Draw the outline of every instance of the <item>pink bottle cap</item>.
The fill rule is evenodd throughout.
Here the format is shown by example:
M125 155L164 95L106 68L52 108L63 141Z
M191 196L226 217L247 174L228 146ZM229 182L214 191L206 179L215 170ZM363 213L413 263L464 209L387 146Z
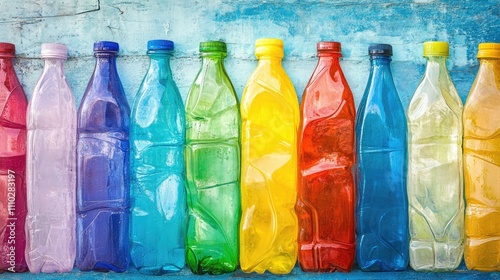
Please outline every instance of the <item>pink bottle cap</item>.
M46 43L41 45L41 57L44 58L57 58L66 59L67 57L67 49L66 45L62 44L52 43Z
M13 57L15 53L15 45L10 43L2 42L0 42L0 55L3 57Z

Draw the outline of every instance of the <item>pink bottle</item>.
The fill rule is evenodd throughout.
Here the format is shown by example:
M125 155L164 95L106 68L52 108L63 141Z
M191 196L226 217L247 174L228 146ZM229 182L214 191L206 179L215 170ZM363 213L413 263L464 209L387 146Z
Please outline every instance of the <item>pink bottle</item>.
M26 260L31 273L70 272L73 268L76 252L76 214L75 210L76 198L76 109L74 97L66 81L63 68L64 61L67 56L67 47L62 44L47 43L42 45L41 55L45 62L42 73L35 87L28 107L27 122L28 135L27 140L27 190L28 212L26 219Z
M26 199L26 182L25 178L26 160L26 120L27 100L24 92L17 78L12 62L15 52L15 45L8 43L0 43L0 271L20 272L27 271L28 267L25 261L25 219L27 210Z

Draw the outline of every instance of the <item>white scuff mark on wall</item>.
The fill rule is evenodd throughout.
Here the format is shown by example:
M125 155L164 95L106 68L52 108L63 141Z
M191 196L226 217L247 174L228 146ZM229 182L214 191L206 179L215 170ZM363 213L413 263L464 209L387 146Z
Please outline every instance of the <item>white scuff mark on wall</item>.
M467 46L465 45L453 45L455 46L450 46L450 48L453 47L454 49L454 58L451 60L454 61L453 66L459 66L457 67L464 66L470 65L469 64L469 62L467 58Z
M414 0L413 2L416 4L427 4L435 2L435 0Z
M456 66L460 67L461 66L465 66L469 65L473 63L473 61L468 59L467 54L468 47L467 46L467 37L464 33L460 35L455 35L453 38L453 42L449 42L450 46L450 68Z
M165 30L165 37L169 38L168 37L168 34L170 30L170 24L169 22L165 22L167 23L163 24L164 32Z

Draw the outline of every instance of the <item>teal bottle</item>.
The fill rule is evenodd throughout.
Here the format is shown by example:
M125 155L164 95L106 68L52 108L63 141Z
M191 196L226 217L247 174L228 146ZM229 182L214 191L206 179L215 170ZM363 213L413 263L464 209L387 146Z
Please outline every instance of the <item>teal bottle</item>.
M186 201L184 173L185 114L182 100L177 87L173 79L170 64L174 46L173 41L163 40L150 40L148 44L149 68L141 84L132 109L130 134L131 152L131 224L130 237L132 262L140 273L158 275L181 270L185 264L185 227Z
M239 245L238 232L241 208L240 203L240 117L238 100L233 86L224 68L224 59L226 55L226 44L222 42L201 42L200 47L202 66L189 92L186 104L186 169L188 198L187 249L187 263L194 274L219 274L233 271L238 267L239 253Z

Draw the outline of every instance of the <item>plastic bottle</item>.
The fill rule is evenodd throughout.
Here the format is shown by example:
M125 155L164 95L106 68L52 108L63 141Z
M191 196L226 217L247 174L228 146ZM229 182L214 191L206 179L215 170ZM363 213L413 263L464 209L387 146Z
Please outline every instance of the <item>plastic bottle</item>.
M463 252L464 230L464 209L462 167L462 103L456 90L449 76L446 66L446 58L448 54L448 44L444 42L424 42L424 56L428 60L424 76L413 97L408 108L409 144L408 191L410 226L410 264L413 269L421 271L450 271L454 269L460 264Z
M83 271L90 270L124 272L128 267L130 259L129 250L129 121L130 110L116 68L116 57L119 47L117 43L106 41L94 42L94 54L96 61L94 72L89 82L78 111L77 174L77 244L76 267Z
M227 53L225 42L201 42L199 48L202 61L202 66L190 89L186 104L186 148L185 152L188 200L188 221L186 247L186 262L194 274L218 274L235 271L239 262L239 250L238 227L240 220L240 144L239 140L240 126L239 104L232 84L224 68L224 59Z
M27 187L28 213L26 223L27 240L26 247L26 260L31 273L48 272L70 272L73 268L76 251L76 242L75 238L76 216L75 210L76 196L76 107L72 92L66 80L63 67L64 61L67 57L67 47L62 44L43 44L41 48L41 55L45 62L43 71L36 85L28 107L27 124L28 131L27 150Z
M500 249L498 245L500 241L500 194L498 190L500 179L500 56L500 43L481 43L479 48L477 56L480 61L480 67L465 105L463 114L464 136L464 173L466 206L465 219L465 231L466 237L464 255L466 265L468 269L487 271L500 271Z
M14 70L12 60L15 55L15 45L8 43L0 43L0 271L23 272L28 270L25 258L25 220L27 212L25 170L26 172L26 121L27 99Z
M390 271L405 270L408 264L408 215L406 185L407 163L407 128L404 110L395 87L390 67L392 52L392 46L387 44L375 44L369 46L369 50L371 65L369 79L361 102L359 106L356 122L357 177L358 185L356 214L357 252L357 262L360 268L365 271Z
M318 63L304 91L301 106L301 120L299 128L298 144L299 171L298 176L298 199L296 208L299 224L299 231L298 240L299 244L298 257L301 268L305 271L350 271L354 262L355 254L355 222L354 218L355 192L353 168L355 161L355 148L354 125L356 112L352 93L342 71L339 61L341 54L341 44L337 42L319 42L317 46L318 56Z
M246 84L241 103L242 127L242 175L241 179L242 215L240 226L241 269L245 272L253 272L262 273L267 270L276 274L287 274L293 269L297 258L297 246L298 222L294 207L297 199L297 137L300 115L297 97L294 87L281 64L284 55L283 42L279 39L257 39L255 46L255 54L258 60L258 65Z
M145 274L161 275L170 272L176 272L182 269L185 263L185 230L186 198L184 180L184 157L185 123L184 106L178 89L173 79L170 65L170 61L174 48L174 42L166 40L150 40L148 44L148 49L147 53L150 58L150 65L136 96L132 111L130 132L131 150L131 223L130 241L131 247L131 259L138 271Z

